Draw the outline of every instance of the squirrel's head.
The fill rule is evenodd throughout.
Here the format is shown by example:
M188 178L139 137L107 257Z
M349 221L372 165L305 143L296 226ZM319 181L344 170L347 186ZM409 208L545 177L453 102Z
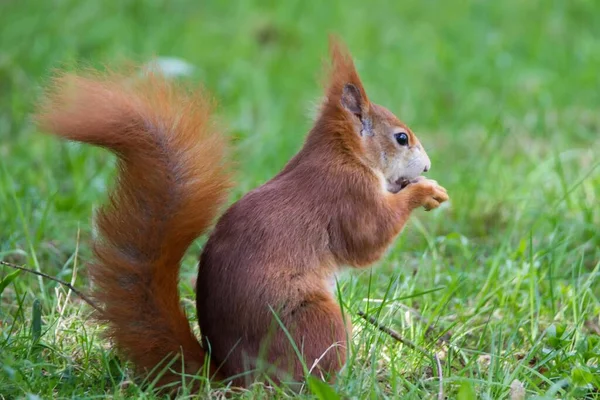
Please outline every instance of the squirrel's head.
M320 118L321 122L330 134L337 135L346 147L359 157L361 161L374 171L380 178L384 179L388 190L394 192L401 190L412 180L430 169L431 162L423 147L414 133L391 112L384 107L369 101L350 55L337 40L331 39L332 68L330 74L326 96Z

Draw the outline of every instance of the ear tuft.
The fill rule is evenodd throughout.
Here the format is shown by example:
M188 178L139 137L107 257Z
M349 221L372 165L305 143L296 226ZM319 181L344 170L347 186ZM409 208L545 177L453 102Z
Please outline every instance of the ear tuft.
M359 89L355 85L348 83L344 85L341 97L341 103L344 107L346 109L360 118L362 113L363 103L362 96Z
M348 50L338 38L334 36L330 36L330 49L331 61L329 73L329 80L327 86L327 98L339 106L341 100L341 105L352 112L356 114L368 108L368 99L358 74L351 56ZM358 107L359 111L355 112Z

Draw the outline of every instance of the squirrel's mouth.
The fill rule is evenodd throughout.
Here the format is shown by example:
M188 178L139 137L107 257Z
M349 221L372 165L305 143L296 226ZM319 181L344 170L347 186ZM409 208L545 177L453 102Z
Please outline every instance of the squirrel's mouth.
M399 192L410 184L411 182L408 178L404 178L402 177L392 182L388 180L387 184L387 188L389 192L393 193L397 193Z

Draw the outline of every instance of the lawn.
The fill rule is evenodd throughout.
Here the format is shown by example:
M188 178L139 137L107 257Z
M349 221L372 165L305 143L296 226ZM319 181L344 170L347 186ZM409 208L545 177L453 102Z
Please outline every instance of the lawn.
M390 108L418 134L433 163L428 176L449 189L450 203L430 213L418 210L388 253L373 269L347 272L338 283L339 296L355 325L350 360L332 389L344 398L439 398L440 374L431 354L441 359L441 385L447 398L521 399L523 389L528 398L600 398L600 2L592 0L552 1L321 1L116 1L1 1L0 6L0 260L28 266L72 283L84 292L90 289L85 265L90 258L91 215L105 197L114 176L114 158L102 150L64 143L37 131L30 117L43 85L56 67L118 65L128 60L145 63L157 56L180 58L194 67L185 82L205 85L219 102L218 113L235 147L236 185L230 196L231 203L273 176L301 146L321 91L322 65L327 52L327 33L336 31L350 47L371 99ZM132 381L131 369L101 336L102 329L90 317L91 309L76 296L55 282L0 266L0 322L0 398L98 398L153 397ZM182 269L181 290L195 327L193 284L202 238L191 249ZM307 387L298 395L283 387L269 390L258 384L239 396L246 398L276 397L335 398ZM361 309L404 338L403 344L357 315ZM223 396L226 389L206 387L203 395Z

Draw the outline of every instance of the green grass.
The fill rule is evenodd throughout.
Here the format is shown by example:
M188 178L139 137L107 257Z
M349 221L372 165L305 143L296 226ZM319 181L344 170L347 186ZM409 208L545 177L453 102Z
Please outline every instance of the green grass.
M364 322L356 313L360 308L443 360L443 389L449 398L508 398L512 381L520 381L530 397L600 398L600 164L600 3L592 0L552 1L339 1L248 1L233 3L210 1L60 1L0 3L0 259L25 264L90 290L85 265L90 257L91 215L104 198L113 176L113 158L101 150L58 142L37 132L30 120L33 105L53 68L81 62L95 66L133 60L145 63L154 56L176 56L196 66L189 84L203 82L219 101L219 113L236 145L237 183L231 202L273 176L299 148L310 125L311 109L320 95L319 78L329 31L339 32L351 49L371 98L395 111L419 136L433 161L430 177L439 181L451 194L451 204L428 214L419 210L383 260L371 270L347 273L339 282L339 295L355 325L350 361L333 388L344 398L437 398L439 380L432 360ZM131 367L116 356L81 300L53 282L21 273L0 294L0 398L140 397L143 389L131 382ZM192 279L201 242L192 248L183 268L182 292L193 310ZM257 385L241 396L259 399L267 390ZM14 271L0 266L0 282ZM295 396L282 387L272 396ZM315 397L307 387L300 396ZM446 332L449 340L437 340Z

